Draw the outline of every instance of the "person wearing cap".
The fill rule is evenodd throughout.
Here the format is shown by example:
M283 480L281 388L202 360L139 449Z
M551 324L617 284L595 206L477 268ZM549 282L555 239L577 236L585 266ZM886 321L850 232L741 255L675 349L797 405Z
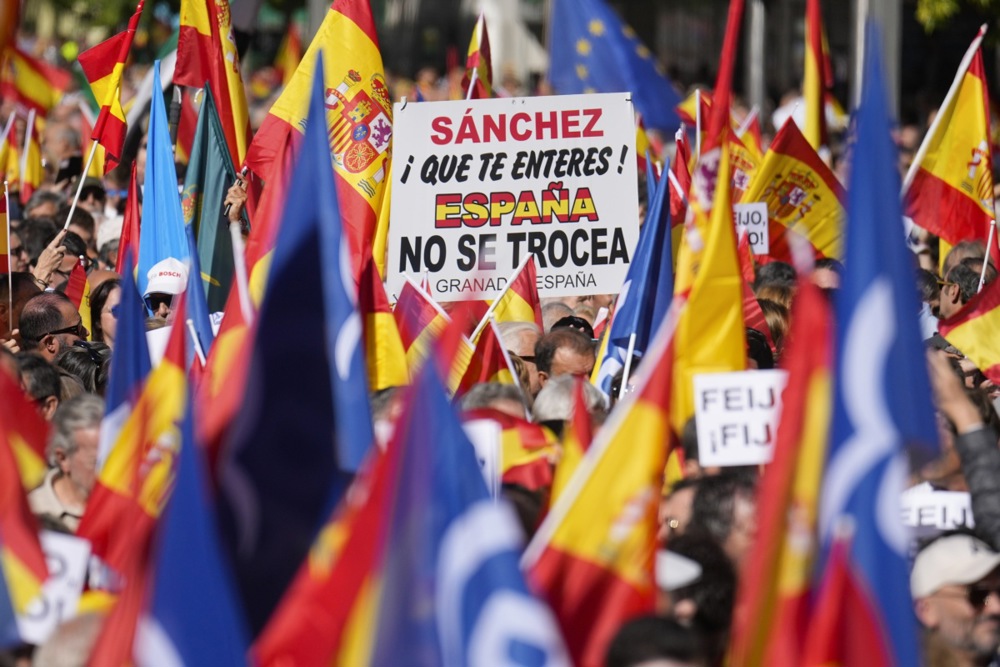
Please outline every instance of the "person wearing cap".
M924 653L926 666L987 667L996 658L1000 637L1000 555L979 539L968 533L950 533L939 537L927 544L916 556L911 574L910 586L916 614L924 631Z
M185 264L178 259L170 257L157 263L148 271L147 276L148 281L146 290L143 296L145 303L155 318L166 320L171 312L171 306L173 298L185 290L188 278L188 270Z

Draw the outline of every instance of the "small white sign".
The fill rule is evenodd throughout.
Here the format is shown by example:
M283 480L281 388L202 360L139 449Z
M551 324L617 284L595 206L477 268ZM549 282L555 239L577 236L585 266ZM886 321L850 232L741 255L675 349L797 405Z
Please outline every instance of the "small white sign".
M489 491L492 498L498 498L501 486L502 466L502 448L501 444L502 428L497 421L490 419L475 419L463 422L463 429L475 448L476 456Z
M974 527L970 493L964 492L955 492L934 490L929 484L922 484L908 490L902 494L902 516L904 525L914 528L921 536L963 527Z
M771 460L781 405L781 394L787 381L787 371L773 369L723 373L698 374L694 376L695 414L698 441L699 463L703 466L735 466L765 464Z
M769 254L769 220L767 204L762 202L734 204L733 208L736 225L745 229L749 237L749 242L754 255L764 255Z
M86 540L67 534L43 530L40 534L40 542L46 557L49 576L43 586L41 596L32 602L18 620L19 632L25 642L37 645L44 643L60 624L75 616L79 599L87 576L88 561L90 554L90 544Z

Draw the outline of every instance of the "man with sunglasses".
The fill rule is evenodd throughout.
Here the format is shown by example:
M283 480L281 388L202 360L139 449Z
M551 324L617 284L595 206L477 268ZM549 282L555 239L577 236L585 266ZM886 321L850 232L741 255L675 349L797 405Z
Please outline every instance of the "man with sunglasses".
M147 273L148 283L144 296L144 300L153 317L166 321L171 313L173 299L185 290L188 278L188 269L184 263L171 257L156 263Z
M956 667L985 667L994 663L1000 643L1000 554L994 551L985 543L968 533L950 533L937 538L928 544L917 554L911 574L911 588L916 614L924 630L925 664L931 667L938 665L952 665Z
M21 312L19 326L24 350L35 352L51 363L61 350L73 346L76 342L87 339L88 332L76 307L64 294L56 292L43 292L29 299Z

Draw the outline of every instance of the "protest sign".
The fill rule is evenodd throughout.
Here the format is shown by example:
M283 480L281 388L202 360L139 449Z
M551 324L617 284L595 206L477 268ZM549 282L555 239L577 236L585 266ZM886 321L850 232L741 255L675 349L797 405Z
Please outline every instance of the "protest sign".
M41 596L33 601L27 608L24 615L18 619L18 628L24 641L34 644L43 644L58 626L75 615L78 601L86 579L90 547L89 542L75 536L44 530L39 535L50 575L43 585Z
M624 93L465 101L395 105L394 160L387 271L387 291L398 294L407 275L429 275L431 292L440 302L495 298L527 254L535 254L540 296L584 295L617 292L622 285L638 238L638 216L634 118L631 101Z
M963 527L974 527L970 493L964 492L938 491L926 483L913 487L902 494L902 517L904 525L913 528L918 535L924 537Z
M769 239L769 222L767 204L763 202L754 203L743 203L733 205L734 216L737 227L745 228L753 255L768 255L770 250Z
M787 372L780 370L756 370L739 372L700 374L694 376L695 414L700 465L705 466L725 466L754 465L770 462L781 405L781 393L787 380Z

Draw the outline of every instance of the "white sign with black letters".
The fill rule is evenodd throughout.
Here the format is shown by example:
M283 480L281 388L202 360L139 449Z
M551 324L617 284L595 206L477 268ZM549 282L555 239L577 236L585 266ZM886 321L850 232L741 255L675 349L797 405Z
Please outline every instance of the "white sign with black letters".
M695 414L698 442L699 462L703 467L755 465L770 462L781 405L781 394L787 381L787 371L774 369L736 372L699 374L694 376Z
M749 237L749 241L752 252L756 255L764 255L769 254L769 221L767 204L763 201L753 203L742 203L733 205L734 218L737 226L745 229Z
M28 605L24 614L18 618L18 628L24 642L38 645L44 643L59 625L75 616L78 602L86 579L90 547L89 542L76 536L44 530L40 532L40 544L45 554L49 575L43 586L41 596Z

